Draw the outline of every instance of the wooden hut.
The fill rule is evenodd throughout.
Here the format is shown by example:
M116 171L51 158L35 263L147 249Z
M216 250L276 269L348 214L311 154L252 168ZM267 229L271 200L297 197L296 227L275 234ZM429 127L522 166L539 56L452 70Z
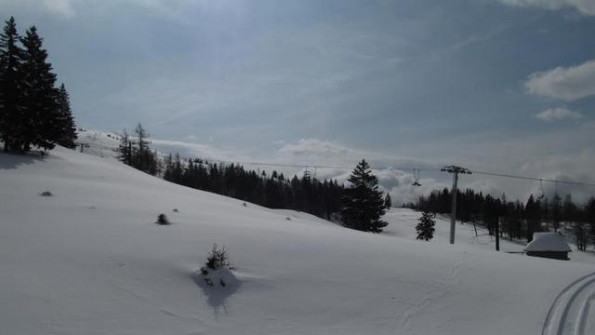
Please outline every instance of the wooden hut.
M532 242L528 243L525 249L525 253L529 256L539 257L563 260L569 260L568 254L571 250L570 246L567 244L559 233L541 232L543 233L534 233Z

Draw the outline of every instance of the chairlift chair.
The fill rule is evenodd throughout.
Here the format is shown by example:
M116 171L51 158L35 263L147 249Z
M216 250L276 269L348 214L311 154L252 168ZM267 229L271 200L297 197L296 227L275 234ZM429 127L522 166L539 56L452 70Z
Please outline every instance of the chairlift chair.
M420 174L420 170L418 169L413 169L413 173L414 181L412 184L414 186L422 186L421 182L420 184L419 182Z
M539 179L540 183L540 188L541 194L538 198L538 200L542 200L546 197L545 196L543 188L543 180L541 179Z

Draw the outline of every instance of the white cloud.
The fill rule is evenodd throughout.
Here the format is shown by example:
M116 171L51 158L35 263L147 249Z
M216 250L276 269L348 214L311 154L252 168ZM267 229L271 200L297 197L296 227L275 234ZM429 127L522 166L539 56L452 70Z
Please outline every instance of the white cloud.
M580 113L564 108L551 108L537 114L536 113L536 118L545 121L573 120L577 120L582 118L584 116Z
M576 100L595 95L595 60L591 60L583 64L572 67L559 67L547 71L534 73L530 75L525 83L525 87L530 94L539 95L570 101Z
M544 158L526 163L521 169L520 173L526 175L538 176L543 179L595 184L595 177L593 176L592 169L595 164L595 151L592 147L575 153L551 155ZM534 194L543 194L551 199L556 191L561 196L568 194L572 194L573 199L582 202L593 196L595 187L591 186L546 182L541 183L535 181L529 193Z
M29 10L40 10L68 17L73 17L77 15L76 6L81 11L102 11L106 9L117 10L125 5L130 5L151 11L154 14L162 15L181 20L180 15L185 13L188 5L199 5L212 7L216 9L222 8L226 9L233 8L228 1L222 1L211 2L217 5L210 5L210 1L186 0L1 0L0 3L7 6L15 6L18 8L26 8Z
M61 14L67 17L71 17L75 15L75 12L73 6L73 2L77 0L43 0L43 4L45 8L51 11L56 13Z
M182 158L199 158L211 161L224 161L228 162L243 161L247 161L251 159L244 155L239 154L232 150L228 150L214 147L207 144L186 141L158 139L150 138L151 146L164 154L170 154L179 153Z
M349 159L356 155L355 151L335 143L313 139L300 139L297 143L291 144L286 144L279 149L279 153L283 156L292 158L296 160L302 159L306 161L313 161L318 162L323 159L327 161L331 159L342 161L346 158Z
M591 0L499 0L502 2L511 5L526 7L539 7L554 10L569 7L574 8L580 12L585 15L595 15L595 1Z
M302 176L306 169L319 180L332 179L344 184L358 161L364 158L371 163L373 174L377 176L381 190L390 193L395 206L410 202L415 202L420 196L430 194L432 190L450 189L452 185L452 176L435 169L439 164L427 161L404 158L377 152L365 151L348 147L338 143L314 139L305 139L292 143L279 143L278 149L270 151L263 155L255 156L238 149L221 149L208 144L187 141L163 140L151 138L152 146L163 153L178 152L185 158L201 158L210 161L238 162L246 168L269 173L275 170L290 178L294 175ZM495 164L487 169L483 166L463 165L473 169L502 173L509 173L543 179L595 183L592 168L595 164L595 149L589 148L557 155L540 153L533 155L542 146L546 147L545 151L551 150L553 144L559 141L555 138L540 138L527 138L513 146L516 150L506 152L506 157L523 159L509 161L502 165ZM530 194L551 197L556 190L562 196L570 193L578 201L584 201L593 195L593 187L534 181L524 181L481 174L466 175L458 181L460 189L470 188L499 198L504 192L509 200L519 199L524 202ZM595 124L584 123L577 129L572 129L573 133L582 132L592 134ZM415 179L409 167L422 168L421 177L418 181L422 186L413 186ZM571 142L577 142L566 132L562 132L559 139L566 139ZM485 145L481 150L491 151Z
M71 17L75 16L74 3L81 1L79 0L1 0L0 4L6 8L2 8L10 13L14 9L30 11L37 11L48 12L67 17Z

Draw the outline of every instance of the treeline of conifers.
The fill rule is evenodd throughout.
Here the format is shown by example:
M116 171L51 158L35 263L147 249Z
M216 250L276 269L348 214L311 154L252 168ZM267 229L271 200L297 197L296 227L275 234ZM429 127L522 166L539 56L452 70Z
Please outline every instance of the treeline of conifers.
M163 178L174 183L231 197L275 209L291 209L307 212L323 218L330 219L332 214L341 211L341 198L344 193L344 186L335 180L321 180L306 175L299 177L295 175L290 179L281 174L274 170L269 176L265 171L260 172L249 170L238 164L229 164L209 162L198 159L181 160L178 155L169 155L165 160L164 165Z
M500 199L470 189L457 191L457 220L464 222L475 222L486 226L490 234L494 234L497 223L501 235L514 239L524 239L531 241L534 233L544 231L557 231L561 229L572 232L576 238L577 246L584 251L590 242L595 243L595 198L591 197L585 204L578 204L574 202L570 194L566 195L563 200L557 193L551 199L544 196L535 197L531 195L525 203L518 201L507 201L504 194ZM407 207L436 213L447 214L451 213L451 192L446 189L433 191L430 195L420 197L417 203L408 204Z
M15 20L12 16L6 23L0 35L0 138L3 143L3 149L7 152L25 153L36 147L45 150L51 150L56 144L71 148L75 148L76 128L70 106L69 96L63 84L56 88L56 76L53 72L52 65L47 61L48 53L43 47L43 40L38 33L35 26L30 27L23 36L19 35Z
M125 130L120 138L119 159L124 163L150 174L162 176L165 180L196 189L212 192L270 208L279 209L290 209L307 212L326 219L331 219L331 214L340 212L341 206L341 201L345 188L335 180L325 180L321 181L306 174L301 177L295 176L288 178L274 170L269 176L265 171L260 172L249 170L238 164L227 164L207 161L199 158L187 159L180 158L179 154L169 155L163 159L159 159L158 154L150 149L148 139L149 135L139 122L132 137Z

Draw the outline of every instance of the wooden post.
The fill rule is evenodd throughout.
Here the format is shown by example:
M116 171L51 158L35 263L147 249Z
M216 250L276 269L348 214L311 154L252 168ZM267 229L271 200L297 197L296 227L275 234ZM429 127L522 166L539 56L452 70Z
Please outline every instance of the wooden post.
M478 235L476 225L477 218L475 218L477 217L473 218L473 224L476 237L478 237Z
M500 238L500 233L499 229L500 223L500 217L497 217L495 229L496 241L496 251L499 251L500 249L500 242L499 244Z

